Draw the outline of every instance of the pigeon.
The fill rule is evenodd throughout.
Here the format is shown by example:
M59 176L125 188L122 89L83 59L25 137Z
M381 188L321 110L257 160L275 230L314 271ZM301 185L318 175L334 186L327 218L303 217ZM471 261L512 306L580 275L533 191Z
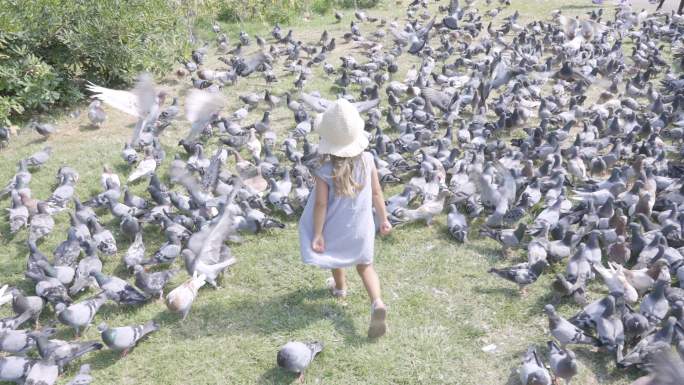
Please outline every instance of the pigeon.
M488 272L515 283L520 287L521 294L525 295L527 286L535 282L543 272L549 265L544 259L531 264L528 262L518 264L508 267L499 269L495 268L491 268Z
M671 347L676 321L676 317L669 317L665 322L661 329L641 339L632 349L627 352L621 360L616 363L619 368L623 368L633 366L642 366L650 364L660 354L666 351L671 351Z
M151 75L144 73L139 75L135 88L131 91L116 90L104 88L91 83L87 84L86 87L93 94L92 98L99 100L114 108L138 119L130 142L133 147L138 147L141 134L146 127L153 124L158 118L161 111L161 106L166 98L166 92L162 91L157 91Z
M62 303L55 305L55 311L57 315L57 319L63 324L72 327L75 331L77 337L80 337L82 331L89 326L100 308L107 300L107 295L103 292L94 297L68 306Z
M24 356L6 356L4 357L0 357L0 381L20 383L24 383L24 380L30 370L34 365L36 361Z
M149 298L143 293L119 277L113 276L107 276L98 271L93 271L89 274L96 279L98 285L106 294L109 299L120 304L133 306L145 303Z
M646 317L652 323L656 324L663 320L667 316L670 307L666 297L665 296L665 289L668 284L667 281L658 281L655 286L654 290L643 298L640 307L640 313Z
M55 222L51 215L47 211L47 204L41 201L38 205L38 213L32 216L31 217L29 225L29 240L32 242L36 242L51 233L55 225Z
M146 148L145 155L143 159L139 161L136 167L131 173L127 179L127 183L132 183L136 181L141 178L148 176L154 173L157 167L157 162L149 148Z
M102 226L95 217L91 217L88 221L88 225L90 229L90 233L92 234L92 238L98 250L102 251L105 255L112 255L116 253L117 249L116 240L111 232L107 229Z
M52 385L56 383L59 375L59 367L51 360L39 360L34 363L26 375L23 383L26 385Z
M12 301L12 309L15 314L22 314L27 312L31 315L31 319L37 324L44 306L44 300L38 296L25 296L18 288L12 288L10 292L11 292L13 298Z
M303 383L304 372L310 365L313 360L323 349L323 344L317 341L311 342L290 341L283 346L277 353L277 363L280 368L292 373L298 374L298 380Z
M145 272L144 268L139 265L134 266L135 285L143 291L147 295L151 297L159 296L160 300L163 296L163 290L169 280L173 278L181 269L173 269L150 273Z
M63 303L68 304L74 301L69 297L67 288L56 278L50 277L45 277L36 284L35 289L35 293L40 297L41 297L54 306L59 303Z
M53 150L51 146L47 146L39 151L31 155L25 160L27 165L31 167L38 168L42 166L49 161Z
M29 334L30 332L26 330L19 330L5 329L0 331L0 351L12 354L23 355L35 348L35 342ZM57 329L49 328L48 329L44 329L40 332L50 335L55 333Z
M13 330L18 329L21 325L25 323L30 319L32 315L30 311L26 311L22 313L15 316L12 316L0 319L0 330L6 329Z
M64 367L76 359L88 353L101 349L103 345L95 341L74 342L70 342L54 339L49 340L46 334L42 332L31 332L30 335L36 342L37 349L42 359L50 362L54 362L61 373Z
M130 270L134 268L135 266L140 264L143 260L145 252L145 245L142 238L142 232L138 232L135 236L133 242L129 246L123 258L124 263L126 267Z
M111 328L107 326L107 324L103 322L98 327L103 342L113 351L120 352L122 357L127 355L130 350L134 348L141 339L159 329L159 325L154 320L150 320L144 324L133 326L127 326Z
M458 242L463 243L467 241L468 226L467 221L464 215L460 213L454 204L451 204L449 213L447 217L447 227L449 232Z
M95 100L90 103L88 111L88 117L91 123L94 127L100 128L102 124L103 124L107 117L106 113L102 107L102 104L100 100Z
M48 138L57 131L57 130L54 125L50 123L46 123L32 122L31 126L37 133L46 138Z
M480 233L482 235L487 236L495 240L500 243L503 247L505 253L512 248L519 247L522 243L527 227L524 223L520 223L515 230L507 229L501 230L497 230L489 229L485 227L481 228Z
M197 295L198 291L205 283L205 276L195 273L191 278L167 294L165 301L168 309L172 312L181 314L183 321L186 318Z
M553 305L547 304L544 309L544 311L547 315L549 320L549 328L551 333L561 345L562 348L569 344L586 344L594 346L598 346L599 343L597 339L587 334L564 318L557 314Z
M551 385L551 378L549 372L545 367L535 347L534 346L530 346L524 357L523 362L518 371L521 383L525 385Z
M625 342L624 328L621 317L616 312L616 306L614 297L611 295L606 298L606 308L596 322L596 329L599 341L601 346L611 351L615 351L617 355L617 361L622 360L622 353Z
M7 285L3 285L0 289L0 306L1 306L12 301L13 297L12 294L7 292L7 289L10 287Z
M83 290L94 281L91 275L93 271L101 272L103 265L97 254L96 247L93 242L86 242L85 255L78 263L73 283L69 289L69 294L73 296Z

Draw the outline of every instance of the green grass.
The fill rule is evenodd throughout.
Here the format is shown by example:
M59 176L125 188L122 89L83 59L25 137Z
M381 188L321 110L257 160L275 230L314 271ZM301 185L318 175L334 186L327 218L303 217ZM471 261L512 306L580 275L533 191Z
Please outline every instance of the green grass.
M378 342L369 342L365 337L370 307L363 287L355 273L349 272L351 294L345 302L331 298L323 286L328 272L303 265L299 258L296 221L289 221L286 230L245 237L244 242L231 246L240 262L224 277L221 290L203 288L186 322L167 312L162 303L152 303L139 308L119 308L108 302L95 319L116 326L141 323L149 319L158 319L162 327L123 359L106 350L87 356L79 362L92 364L96 384L277 384L292 383L295 377L276 368L275 359L278 348L289 340L320 340L327 346L306 374L306 384L519 384L515 370L530 342L543 346L549 337L542 305L550 301L550 273L530 288L529 296L521 298L513 285L486 274L489 267L524 259L522 255L501 263L498 244L471 234L471 243L458 246L446 233L444 215L430 229L418 224L397 228L389 238L376 240L376 262L389 312L389 334ZM34 132L23 132L1 151L4 166L0 171L0 182L12 176L16 162L49 143L55 151L51 161L35 173L31 185L35 197L46 198L54 187L56 170L67 163L82 174L76 192L83 200L98 191L101 165L112 164L123 178L129 172L119 154L132 129L132 118L108 109L109 119L100 130L90 130L84 113L76 118L55 116L60 132L43 143ZM26 231L10 239L6 215L0 218L1 241L0 252L0 283L8 283L32 291L31 285L23 277ZM576 384L628 384L635 373L620 372L606 356L578 346L580 370ZM310 22L300 21L292 27L301 39L316 41L324 27L336 35L347 28L353 12L347 10L344 22L335 25L330 14L314 17ZM505 17L518 8L525 22L534 17L547 19L556 1L521 2L503 13ZM64 212L56 217L57 227L38 248L48 254L64 238L69 219ZM266 82L255 76L226 89L231 96L227 112L239 107L234 94L263 88ZM188 128L180 121L161 138L169 160L177 150L175 144ZM291 113L282 107L274 113L272 125L282 134L293 127ZM123 274L119 261L129 244L118 237L120 253L112 257L103 257L106 272ZM369 12L390 19L403 19L403 7L391 2ZM319 67L305 89L319 89L327 95L333 95ZM148 253L155 250L163 238L155 227L145 232ZM568 15L588 11L587 1L573 0L562 3ZM257 24L244 25L251 35L269 36L270 28ZM288 76L271 88L277 95L290 88L293 80ZM350 53L349 46L340 44L329 60L338 65L337 57ZM567 316L579 309L565 302L558 307ZM118 224L102 212L105 223L118 235ZM399 79L415 59L403 57ZM60 382L66 383L79 367L76 362ZM258 120L263 110L253 111L245 122ZM493 343L498 346L494 353L484 353L482 347ZM98 339L94 326L86 332L85 339ZM145 182L133 186L136 193L145 195ZM176 93L180 87L167 80L163 85ZM66 329L58 335L69 340L73 333ZM226 26L234 42L236 26ZM184 273L173 281L172 288L186 278ZM9 309L0 309L0 315L9 315ZM592 297L602 296L601 290L595 290ZM45 322L53 316L46 311Z

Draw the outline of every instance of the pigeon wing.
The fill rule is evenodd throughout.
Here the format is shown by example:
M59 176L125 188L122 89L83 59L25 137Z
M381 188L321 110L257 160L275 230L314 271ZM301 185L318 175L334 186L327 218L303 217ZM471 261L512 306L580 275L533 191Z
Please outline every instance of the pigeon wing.
M223 99L220 95L206 91L194 89L188 94L185 103L185 109L186 119L192 123L208 119L209 115L222 109L225 104Z
M359 113L362 113L367 111L375 107L379 104L379 99L372 99L374 100L369 100L358 102L353 103L353 106L357 109Z
M92 83L87 83L86 88L93 93L92 98L100 100L106 104L118 110L140 119L142 116L140 105L141 104L136 94L129 91L108 89L104 87L98 86Z
M303 102L309 106L315 111L319 113L325 112L333 103L333 102L323 98L314 96L310 94L302 93L301 98Z

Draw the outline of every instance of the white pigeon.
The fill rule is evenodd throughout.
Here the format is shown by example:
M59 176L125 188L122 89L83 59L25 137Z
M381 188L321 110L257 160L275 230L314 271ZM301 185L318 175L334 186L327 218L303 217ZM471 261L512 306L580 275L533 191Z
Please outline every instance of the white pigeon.
M9 285L5 285L0 288L0 306L4 305L6 303L10 302L13 298L12 294L6 293L8 286Z
M143 72L139 77L135 88L130 91L109 89L90 83L85 87L94 94L92 98L100 100L106 104L116 109L132 116L138 118L131 142L132 147L138 147L139 136L145 127L155 123L158 118L161 111L160 107L163 103L166 96L165 91L157 91L151 75Z
M165 301L168 309L173 312L181 314L183 320L186 318L197 295L198 291L205 283L205 275L195 273L191 278L167 294Z
M156 169L157 165L156 161L154 157L148 149L145 159L138 163L137 167L131 173L128 178L129 183L133 182L140 178L147 176L153 173Z
M212 120L218 117L217 113L224 107L225 103L220 94L210 92L201 90L194 89L189 92L185 102L185 112L186 118L191 124L191 128L186 140L190 142L197 138L197 137Z

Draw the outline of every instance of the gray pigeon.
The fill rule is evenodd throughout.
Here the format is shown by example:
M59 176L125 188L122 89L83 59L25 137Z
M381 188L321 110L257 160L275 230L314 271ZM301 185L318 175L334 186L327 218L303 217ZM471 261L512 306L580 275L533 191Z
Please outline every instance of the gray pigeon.
M55 224L54 220L47 210L47 204L43 202L38 202L37 207L38 213L32 216L31 217L29 225L29 241L35 242L51 233Z
M35 361L26 357L10 356L0 357L0 381L13 382L20 384L26 376L33 365Z
M49 340L46 333L42 332L33 332L29 334L35 341L40 356L43 360L47 360L56 364L61 373L64 367L74 360L90 352L98 350L104 346L100 343L95 341L71 342L55 339Z
M598 341L593 337L589 335L559 315L557 313L553 305L548 304L544 307L544 311L547 315L549 320L549 328L551 333L561 345L563 348L569 344L579 344L598 345Z
M490 268L488 272L515 283L518 285L522 295L526 295L526 287L531 284L537 281L539 277L549 265L545 260L540 260L532 264L526 262L503 268Z
M68 306L62 303L55 305L55 311L57 315L57 319L63 324L68 326L74 329L77 337L80 337L82 331L90 325L95 315L103 304L107 301L106 293L102 292L94 297Z
M33 167L40 167L49 160L52 152L52 148L50 146L46 146L46 147L26 158L26 165Z
M102 107L102 102L99 100L95 100L90 103L88 111L88 117L90 121L95 127L100 128L102 124L106 119L107 115Z
M32 122L30 126L30 127L34 129L41 135L46 138L56 132L56 129L53 124L47 123Z
M144 257L145 249L145 245L142 238L142 232L138 232L135 236L134 240L127 249L126 253L123 258L124 263L128 269L131 269L135 266L141 263Z
M284 345L277 353L277 362L278 366L288 371L299 375L299 382L303 381L304 376L304 372L308 367L319 352L320 353L323 349L323 344L317 341L304 343L305 342L291 341Z
M87 255L80 260L77 267L73 284L69 289L69 294L74 295L85 289L87 285L94 281L91 275L93 271L101 272L103 265L97 254L96 249L93 242L88 242Z
M32 315L30 311L26 311L21 314L0 319L0 330L8 329L15 330L19 328L19 327L30 319L31 319Z
M60 265L75 266L76 262L81 251L81 247L78 238L76 228L70 227L67 232L67 239L61 243L57 247L53 252L55 265Z
M56 278L47 277L37 283L35 289L36 294L46 300L53 305L59 303L70 303L74 301L69 297L67 288Z
M42 360L35 362L27 374L24 381L24 385L51 385L55 384L59 375L59 367L52 360Z
M44 301L41 297L37 296L26 296L17 288L11 289L11 293L13 297L12 302L12 308L15 314L22 314L25 312L30 312L31 318L37 324L44 306Z
M98 327L102 340L111 350L119 352L124 356L138 343L138 341L147 335L158 330L159 328L155 321L151 320L144 324L136 326L128 326L113 328L109 328L106 323L101 323Z
M656 324L663 320L667 316L670 307L667 299L665 296L665 290L668 285L668 281L660 280L656 282L654 290L643 298L640 307L640 313L646 317L652 324Z
M617 362L618 368L624 368L632 366L642 367L651 364L661 353L671 351L671 346L673 338L675 325L677 321L675 317L668 317L662 329L643 338L630 350L624 355L623 359Z
M0 351L12 354L16 354L23 355L34 348L35 348L35 340L30 336L28 331L24 330L16 330L6 329L0 331ZM44 329L40 332L50 335L55 333L57 329L51 328Z
M530 346L524 357L522 365L519 369L520 382L524 385L551 385L551 378L541 359L534 346Z
M142 266L136 265L134 269L135 279L135 285L148 295L148 296L153 297L157 296L161 299L163 296L163 290L166 285L180 270L179 268L149 273L146 272Z
M447 227L449 232L458 242L463 243L467 241L468 227L467 221L465 216L459 212L455 204L451 204L449 213L447 217Z
M601 316L597 320L596 330L601 346L606 348L611 351L615 351L617 355L617 361L622 360L622 353L625 341L624 328L621 317L617 314L616 309L615 300L613 296L608 296L606 299L606 307Z
M113 235L110 231L106 229L99 223L95 217L88 218L88 223L93 240L95 241L98 249L107 255L112 255L117 252L117 248L116 241Z
M567 385L569 385L572 378L577 374L578 370L576 358L574 352L568 349L562 349L557 345L555 341L548 341L550 367L555 377L563 378Z
M106 294L108 298L120 304L127 305L138 305L146 302L149 298L137 289L119 277L113 276L107 276L100 272L96 271L91 271L91 276L94 276L99 286Z

